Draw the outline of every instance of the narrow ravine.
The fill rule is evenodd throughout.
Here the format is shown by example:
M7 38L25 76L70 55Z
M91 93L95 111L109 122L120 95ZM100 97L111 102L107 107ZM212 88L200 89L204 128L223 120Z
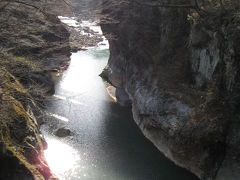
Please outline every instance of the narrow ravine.
M240 0L95 0L0 0L0 150L0 180L163 180L240 180L240 29Z
M47 111L49 115L49 120L41 128L48 144L48 148L45 152L46 158L53 172L61 179L65 179L74 180L78 179L105 180L173 180L179 179L186 180L193 180L198 179L193 175L179 167L166 158L144 137L132 118L131 109L122 107L112 100L107 93L105 84L102 79L98 76L106 65L109 55L108 45L106 41L85 51L81 51L72 54L69 68L60 76L56 82L56 90L55 94L48 104ZM72 135L65 138L59 138L55 136L53 132L57 129L63 127L71 129Z

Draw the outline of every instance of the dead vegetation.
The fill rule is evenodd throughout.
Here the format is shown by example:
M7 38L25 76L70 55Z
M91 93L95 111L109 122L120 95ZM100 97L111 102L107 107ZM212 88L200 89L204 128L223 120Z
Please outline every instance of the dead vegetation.
M43 101L47 93L52 92L54 86L49 71L52 67L45 68L54 61L56 66L63 65L68 61L70 52L69 42L69 33L56 17L56 15L50 14L54 11L49 11L48 6L51 0L0 0L0 93L0 155L1 163L4 158L10 163L13 161L14 169L8 168L4 171L4 164L0 165L0 179L13 179L14 175L20 179L32 178L37 179L50 179L52 173L48 167L43 155L43 151L46 145L40 132L38 123L35 117L42 115ZM25 172L19 172L15 170L19 168ZM63 0L61 1L65 4L69 1Z
M0 141L1 143L0 148L1 156L4 154L9 156L10 160L16 158L18 159L19 163L22 163L31 173L35 179L44 179L44 175L46 177L50 176L50 171L44 163L44 159L41 160L44 147L39 127L30 107L30 102L33 103L31 97L28 93L26 89L18 82L18 80L5 69L1 68L0 71ZM47 172L43 172L44 169Z

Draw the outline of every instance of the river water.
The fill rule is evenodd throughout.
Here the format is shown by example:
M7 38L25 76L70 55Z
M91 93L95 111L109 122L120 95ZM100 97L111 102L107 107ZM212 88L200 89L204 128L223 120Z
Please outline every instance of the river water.
M177 166L166 158L144 137L132 118L131 109L127 108L121 107L111 99L106 90L105 85L101 78L98 76L107 63L109 52L107 45L90 48L86 51L82 51L72 54L70 66L58 79L56 83L56 93L50 101L48 105L47 111L49 115L49 120L41 128L48 144L48 148L44 153L51 169L61 180L145 180L198 180L195 176L183 169ZM69 128L72 132L72 136L61 138L56 137L53 133L58 127L64 127Z

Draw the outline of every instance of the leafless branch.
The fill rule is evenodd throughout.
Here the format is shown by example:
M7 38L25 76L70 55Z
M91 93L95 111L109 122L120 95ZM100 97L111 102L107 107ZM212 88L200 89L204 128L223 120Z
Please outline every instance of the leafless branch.
M133 2L137 4L142 5L154 7L158 7L169 8L196 8L196 5L186 4L166 4L150 3L142 3L135 0Z

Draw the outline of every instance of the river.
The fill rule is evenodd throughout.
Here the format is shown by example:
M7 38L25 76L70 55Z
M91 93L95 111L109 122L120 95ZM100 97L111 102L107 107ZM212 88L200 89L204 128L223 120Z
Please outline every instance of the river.
M98 76L107 63L109 52L107 44L91 48L86 51L82 51L72 54L69 68L60 76L56 82L56 90L55 94L48 104L47 111L49 115L49 119L41 128L48 144L48 148L44 153L51 169L61 180L144 180L198 180L195 176L183 169L175 165L157 150L152 143L145 138L135 123L132 117L131 109L122 107L112 100L108 94L103 80ZM72 136L64 138L58 138L53 133L58 127L64 127L69 128L72 132Z

